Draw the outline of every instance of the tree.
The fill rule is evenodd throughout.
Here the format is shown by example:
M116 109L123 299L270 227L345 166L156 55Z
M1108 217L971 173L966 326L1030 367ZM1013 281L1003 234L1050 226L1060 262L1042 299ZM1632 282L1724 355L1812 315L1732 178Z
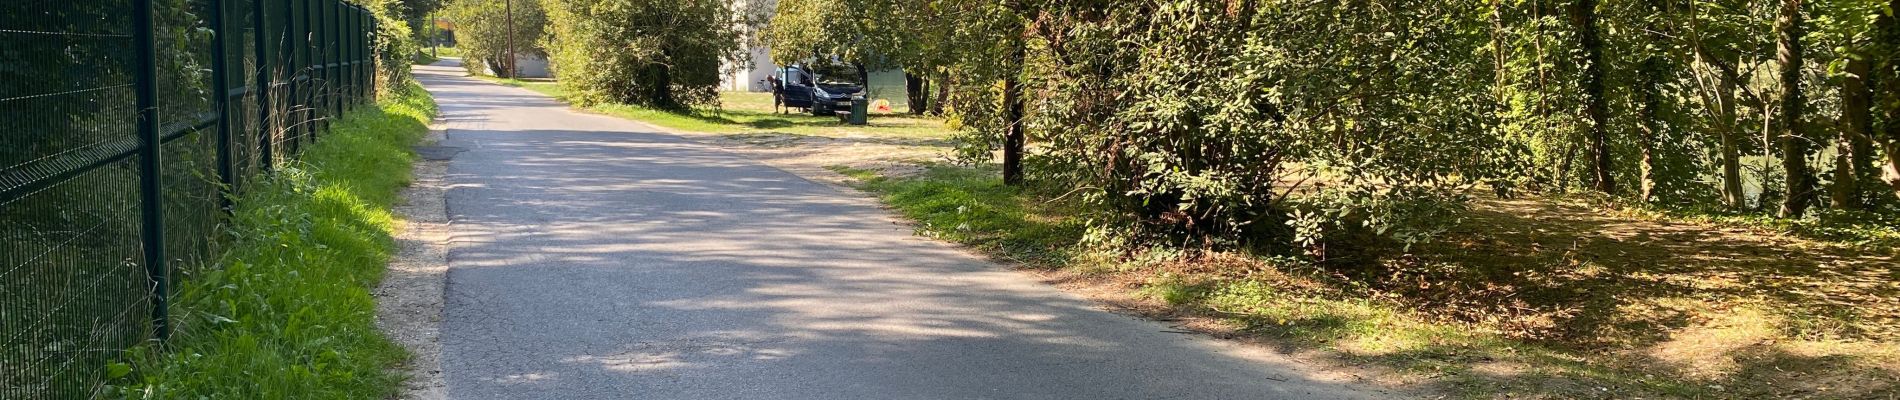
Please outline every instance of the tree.
M716 103L722 62L741 62L739 20L728 0L544 0L550 23L549 38L542 44L549 49L552 64L571 100L582 105L615 102L673 109Z
M395 6L396 12L394 16L404 21L411 31L419 35L430 31L428 25L435 23L427 19L430 13L443 9L450 0L392 0L396 2ZM425 41L431 39L418 36L417 39Z
M1848 54L1841 92L1841 120L1830 194L1832 206L1842 209L1861 209L1863 204L1861 197L1863 178L1869 177L1873 167L1873 120L1871 112L1873 92L1867 83L1872 67L1866 54Z
M1804 14L1804 0L1782 0L1776 25L1777 37L1777 62L1780 67L1778 78L1782 90L1780 112L1777 119L1781 127L1779 138L1781 150L1781 163L1785 174L1787 193L1781 205L1779 215L1784 218L1795 218L1805 214L1814 196L1815 179L1807 163L1807 158L1810 152L1809 140L1805 134L1806 125L1803 119L1808 100L1803 92L1801 75L1804 61L1804 40L1806 33Z
M1024 0L1006 1L1008 9L1017 16L1015 23L1005 34L1009 35L1005 40L1007 51L1002 87L1002 99L1004 132L1003 143L1002 177L1005 184L1015 186L1023 185L1024 178L1023 158L1027 139L1025 115L1025 103L1022 78L1026 53L1026 24L1020 20L1030 15Z
M1622 48L1634 58L1634 85L1630 85L1632 106L1635 110L1638 158L1638 200L1647 203L1681 204L1694 197L1693 190L1698 177L1692 140L1684 131L1683 94L1678 91L1682 77L1687 69L1678 26L1678 19L1685 7L1680 0L1646 2L1634 7L1625 7L1620 16L1640 27L1634 35L1624 35Z
M1706 16L1700 0L1688 1L1687 36L1691 68L1697 95L1701 103L1705 122L1702 126L1719 141L1715 157L1719 166L1719 196L1724 206L1731 210L1739 210L1746 206L1745 189L1742 182L1740 158L1742 143L1743 116L1738 107L1744 103L1760 111L1751 115L1759 115L1766 112L1765 103L1749 89L1729 60L1739 57L1744 52L1732 49L1740 34L1724 25L1711 26L1722 19Z
M459 44L465 55L465 66L472 73L484 73L489 70L502 77L515 77L515 58L524 55L538 55L546 53L541 44L548 27L548 17L538 0L456 0L448 7L447 14L457 23Z
M1602 39L1598 27L1598 0L1577 0L1570 9L1572 22L1578 32L1578 43L1582 53L1583 74L1581 78L1583 91L1586 103L1584 111L1590 122L1587 128L1592 162L1592 187L1601 192L1615 195L1619 190L1614 180L1613 157L1608 138L1610 128L1609 113L1606 95L1605 70Z
M1874 138L1883 148L1886 160L1882 164L1882 178L1892 189L1894 196L1900 196L1900 22L1895 21L1900 18L1900 0L1891 0L1884 8L1874 22L1872 47L1875 67L1870 74L1879 90L1874 99L1875 114L1880 120L1875 131L1880 137Z

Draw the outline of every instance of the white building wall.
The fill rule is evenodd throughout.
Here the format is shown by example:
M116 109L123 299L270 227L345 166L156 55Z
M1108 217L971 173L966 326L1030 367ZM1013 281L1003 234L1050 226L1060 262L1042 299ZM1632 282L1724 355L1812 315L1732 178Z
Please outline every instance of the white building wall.
M770 91L764 80L775 71L775 67L771 61L768 48L756 47L751 50L749 57L751 61L750 66L728 64L722 67L726 73L719 89L727 91L746 91L759 92Z

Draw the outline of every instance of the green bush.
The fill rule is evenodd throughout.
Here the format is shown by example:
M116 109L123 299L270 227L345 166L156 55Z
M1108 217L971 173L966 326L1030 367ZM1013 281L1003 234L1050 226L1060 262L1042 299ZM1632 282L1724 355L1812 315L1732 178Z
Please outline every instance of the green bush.
M410 67L415 55L422 47L415 37L409 24L404 22L400 11L406 7L401 0L354 0L353 2L368 9L376 17L377 29L372 49L379 77L378 88L393 88L405 86L410 80Z
M1325 2L1253 7L1215 1L1168 1L1149 7L1109 7L1100 15L1065 9L1088 17L1066 26L1061 42L1031 43L1032 50L1047 47L1051 57L1028 57L1022 77L1036 91L1028 123L1040 138L1028 170L1031 176L1088 189L1086 197L1111 216L1101 221L1130 221L1141 233L1164 237L1203 237L1238 244L1254 241L1287 243L1284 226L1291 210L1288 199L1322 191L1333 193L1331 216L1362 214L1354 219L1387 226L1369 230L1405 242L1421 240L1435 228L1399 226L1421 219L1389 214L1414 199L1445 199L1471 185L1502 184L1511 176L1514 150L1480 111L1495 106L1485 62L1465 61L1491 43L1479 5L1399 2L1380 6L1340 6ZM997 129L978 129L977 143L1000 143ZM1254 233L1273 233L1272 237L1249 237Z
M715 104L718 100L716 88L721 81L722 61L737 61L740 54L736 15L726 1L716 0L546 0L545 6L551 26L545 47L549 50L553 67L570 94L569 100L583 106L604 103L621 103L669 109Z

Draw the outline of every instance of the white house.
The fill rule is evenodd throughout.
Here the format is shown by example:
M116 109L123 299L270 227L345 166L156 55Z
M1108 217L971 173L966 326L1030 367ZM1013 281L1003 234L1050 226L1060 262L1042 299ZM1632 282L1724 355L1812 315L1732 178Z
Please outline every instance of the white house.
M760 33L757 29L742 22L738 27L742 35L741 46L747 47L748 54L744 63L736 64L729 61L722 68L723 76L720 89L726 91L748 91L759 92L770 91L764 80L776 69L770 58L769 48L757 45ZM775 11L777 0L737 0L733 2L734 12L746 17L741 20L767 21Z

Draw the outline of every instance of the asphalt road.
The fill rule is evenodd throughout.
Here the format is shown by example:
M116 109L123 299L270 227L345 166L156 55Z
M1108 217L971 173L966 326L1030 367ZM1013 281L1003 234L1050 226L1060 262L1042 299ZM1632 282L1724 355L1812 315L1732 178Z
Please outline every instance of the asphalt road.
M1089 302L941 243L914 236L869 200L812 182L746 158L620 119L580 113L535 93L463 77L459 67L419 67L418 75L442 107L448 145L465 148L448 166L451 239L442 335L443 367L451 399L1257 399L1378 398L1390 395L1309 373L1269 350L1169 331L1168 325L1103 311Z

